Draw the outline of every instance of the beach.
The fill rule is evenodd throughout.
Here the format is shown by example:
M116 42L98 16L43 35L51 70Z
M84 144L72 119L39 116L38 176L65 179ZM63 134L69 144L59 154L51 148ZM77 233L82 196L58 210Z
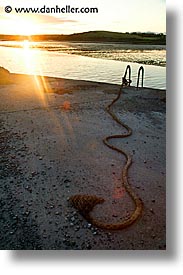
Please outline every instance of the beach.
M96 228L87 222L68 201L69 197L76 194L87 194L96 195L105 199L104 203L96 206L91 214L103 222L114 223L119 222L131 214L134 208L133 202L121 183L121 172L125 162L125 157L103 145L102 139L107 136L124 133L125 129L117 124L106 111L106 106L117 96L120 86L116 84L112 84L52 77L43 77L15 74L10 74L10 83L0 84L0 119L1 159L0 212L1 218L0 249L23 250L23 249L104 250L166 250L166 184L165 180L166 120L166 91L147 88L142 88L138 90L134 87L124 87L120 100L113 105L113 111L123 122L131 127L134 132L131 137L111 141L118 147L123 149L132 156L133 162L129 170L129 181L134 191L143 201L143 211L141 216L134 224L120 231L110 231Z

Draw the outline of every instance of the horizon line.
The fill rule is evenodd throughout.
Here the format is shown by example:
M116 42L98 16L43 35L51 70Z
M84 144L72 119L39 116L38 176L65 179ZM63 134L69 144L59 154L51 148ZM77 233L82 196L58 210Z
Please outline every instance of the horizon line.
M149 31L143 32L139 31L125 32L112 31L102 30L94 30L92 31L76 32L68 34L58 33L47 33L31 34L28 35L24 34L14 34L0 33L0 35L4 35L19 36L24 36L28 37L38 35L60 35L67 36L76 34L80 34L94 32L108 32L112 33L129 34L135 34L133 33L140 34L161 34L166 35L166 32L157 32Z

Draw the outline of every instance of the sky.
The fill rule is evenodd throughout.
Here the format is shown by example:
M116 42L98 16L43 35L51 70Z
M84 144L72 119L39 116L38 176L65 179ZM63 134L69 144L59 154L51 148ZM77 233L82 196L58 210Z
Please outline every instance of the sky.
M99 30L122 32L149 32L166 33L166 0L114 0L110 1L106 0L46 0L0 0L0 34L21 34L25 35L38 34L68 34L80 32ZM15 8L27 8L25 7L34 8L41 8L45 6L47 8L53 8L57 5L59 7L64 7L66 6L82 8L82 7L97 8L99 13L89 13L69 14L57 13L21 14L15 12ZM8 13L5 12L5 6L12 6L12 12Z

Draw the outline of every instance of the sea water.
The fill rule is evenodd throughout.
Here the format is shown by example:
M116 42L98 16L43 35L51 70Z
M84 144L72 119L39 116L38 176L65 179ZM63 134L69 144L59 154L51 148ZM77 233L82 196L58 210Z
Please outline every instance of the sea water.
M110 83L121 84L121 80L127 65L130 65L132 70L132 85L136 86L138 70L142 65L145 71L144 80L144 86L149 88L166 89L166 67L142 64L137 59L138 54L136 49L131 48L130 53L136 62L125 62L118 60L109 60L106 55L106 51L99 50L100 46L97 44L98 49L96 59L96 51L88 51L84 50L84 43L77 43L80 45L79 54L73 46L72 48L72 43L46 42L35 43L35 47L34 45L30 47L30 43L28 41L20 42L0 42L0 66L4 67L13 73L34 74L80 80L85 80ZM149 60L153 60L157 63L157 58L161 58L161 52L157 54L157 49L145 51L147 56L149 53ZM112 59L116 59L116 54L125 54L121 51L114 51L114 44L112 50L107 51Z

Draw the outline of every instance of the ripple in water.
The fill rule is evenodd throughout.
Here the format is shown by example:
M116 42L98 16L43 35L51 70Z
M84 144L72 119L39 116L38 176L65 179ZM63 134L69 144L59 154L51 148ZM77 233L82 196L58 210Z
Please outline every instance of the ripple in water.
M144 50L140 49L141 45L105 44L99 43L69 43L47 42L33 43L29 44L29 47L23 48L22 42L1 42L0 47L1 66L5 67L11 71L16 73L37 74L74 79L88 80L108 83L121 84L121 78L128 64L130 64L132 69L132 85L136 85L137 72L142 63L144 63L145 75L144 86L153 88L166 89L166 68L162 66L157 66L158 64L165 65L166 63L166 54L164 46L143 46ZM145 65L148 63L157 64L155 65ZM123 62L120 60L125 60L128 62ZM162 47L162 49L157 48Z

